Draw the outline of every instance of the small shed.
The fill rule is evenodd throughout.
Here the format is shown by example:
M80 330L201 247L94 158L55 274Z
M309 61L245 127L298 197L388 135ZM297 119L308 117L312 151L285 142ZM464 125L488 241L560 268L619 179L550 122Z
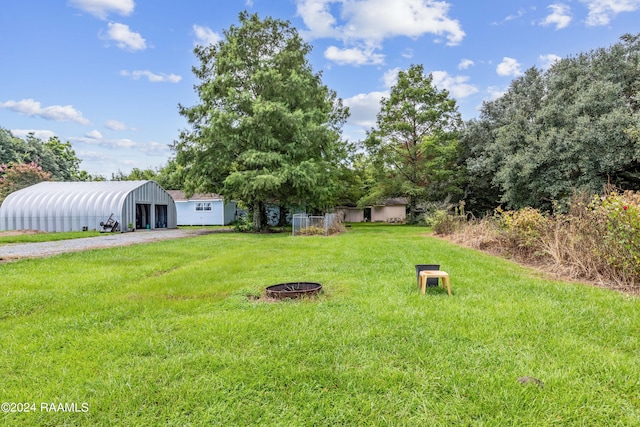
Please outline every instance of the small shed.
M365 221L365 209L361 208L345 206L336 207L336 213L338 214L341 221L344 222L360 223Z
M379 222L402 223L406 222L406 208L408 203L406 198L393 198L385 200L384 204L371 206L371 222Z
M177 190L169 190L168 192L175 201L177 213L177 221L178 225L204 226L209 225L227 225L231 223L236 219L237 203L233 201L227 201L221 196L213 193L207 194L195 194L188 198L185 196L184 192Z
M12 193L0 204L0 230L39 230L53 232L93 230L101 230L100 222L106 222L110 218L119 224L118 230L123 232L138 229L177 228L177 218L175 202L167 192L154 181L103 181L101 182L43 182Z

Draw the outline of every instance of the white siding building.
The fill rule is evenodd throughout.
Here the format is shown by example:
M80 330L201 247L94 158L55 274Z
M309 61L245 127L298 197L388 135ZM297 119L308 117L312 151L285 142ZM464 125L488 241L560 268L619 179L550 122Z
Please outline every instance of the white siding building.
M0 204L0 230L39 230L51 232L94 230L101 230L100 222L106 222L109 218L119 223L117 230L124 232L139 229L177 228L177 219L175 203L169 194L154 181L104 181L102 182L43 182L12 193Z
M188 199L182 191L174 190L167 191L173 198L175 202L177 213L177 225L203 226L208 225L227 225L231 223L236 219L237 203L233 201L226 201L220 196L216 194L195 194Z

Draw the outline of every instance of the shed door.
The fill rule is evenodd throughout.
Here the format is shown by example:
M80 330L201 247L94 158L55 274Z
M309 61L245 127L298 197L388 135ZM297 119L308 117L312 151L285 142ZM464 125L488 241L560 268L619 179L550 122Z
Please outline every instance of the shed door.
M155 228L167 228L167 212L168 208L167 205L156 205L155 208L155 222L156 220Z
M151 228L151 219L150 204L136 204L136 229L142 229Z

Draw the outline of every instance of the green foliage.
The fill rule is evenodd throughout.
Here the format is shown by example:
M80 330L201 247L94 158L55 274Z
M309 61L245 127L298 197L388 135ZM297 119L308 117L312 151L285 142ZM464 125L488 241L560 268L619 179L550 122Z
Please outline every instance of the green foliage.
M237 219L232 223L234 231L239 232L252 232L256 231L252 219L247 216L242 216Z
M232 26L224 32L225 39L214 45L198 46L194 51L201 65L193 70L200 83L196 88L201 103L192 107L180 106L180 112L189 122L191 129L183 132L174 146L177 164L183 168L184 187L187 192L212 191L232 199L244 201L252 212L255 229L263 228L265 202L274 201L286 206L304 205L310 210L333 204L340 189L338 167L347 154L346 146L340 140L340 128L348 113L335 93L321 83L320 75L313 73L307 58L312 46L304 42L291 23L269 18L262 20L243 11L239 16L241 26Z
M126 181L149 180L156 180L159 174L158 171L149 168L144 170L137 168L133 168L129 174L124 174L122 171L118 170L118 172L112 175L112 181Z
M70 142L63 142L57 137L52 137L46 142L30 134L23 140L12 135L10 131L0 127L0 164L27 164L34 163L41 167L43 171L51 173L51 180L64 181L85 181L99 179L99 177L93 177L85 171L79 169L80 160L73 149Z
M546 226L547 218L538 210L534 208L528 207L513 211L503 211L500 207L495 210L495 216L498 222L500 228L505 233L506 237L518 246L529 247L535 246L543 233Z
M465 201L460 201L457 206L453 207L447 203L446 207L441 206L437 207L433 210L426 212L424 216L424 221L427 226L432 228L435 233L441 235L450 235L458 231L467 220L467 216L465 210Z
M606 49L601 49L560 60L544 73L533 67L521 77L513 81L505 94L499 98L483 105L480 119L468 123L461 137L462 153L468 172L467 202L473 211L478 212L489 210L502 202L511 209L530 206L547 210L557 207L564 209L574 193L599 193L608 182L627 190L640 190L640 145L638 141L638 124L640 113L637 91L640 86L640 75L637 71L640 61L640 47L639 36L625 35L620 42Z
M406 71L399 71L397 84L392 88L389 98L381 100L381 110L378 115L376 127L369 132L364 143L372 158L375 168L376 185L368 195L368 199L377 198L378 203L386 198L402 196L408 198L410 219L416 215L417 204L429 200L441 200L448 196L459 195L460 190L455 162L457 158L457 129L461 122L455 101L449 98L449 93L445 90L438 90L433 85L432 75L425 76L422 65L413 65Z

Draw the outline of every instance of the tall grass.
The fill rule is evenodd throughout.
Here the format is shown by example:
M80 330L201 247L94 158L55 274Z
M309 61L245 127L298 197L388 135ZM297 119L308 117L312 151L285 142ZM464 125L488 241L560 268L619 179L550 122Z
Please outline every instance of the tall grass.
M516 211L504 211L499 208L494 215L480 220L471 220L459 215L444 215L436 224L435 230L448 236L457 243L511 257L528 264L539 265L568 277L581 280L594 281L606 286L633 292L640 292L640 195L629 191L622 193L611 190L603 195L590 199L578 195L570 204L568 212L549 215L532 208L526 208Z
M585 285L551 281L516 264L425 235L425 228L367 224L333 237L292 237L287 234L256 235L218 234L9 263L0 266L0 402L85 402L89 411L77 413L54 412L0 413L0 425L263 425L272 426L345 425L638 425L640 421L640 315L638 299ZM316 299L271 303L260 297L267 285L298 280L322 282L325 292ZM417 289L414 264L437 263L452 276L453 297L439 288L429 288L424 296ZM525 377L537 378L540 382L517 381Z

